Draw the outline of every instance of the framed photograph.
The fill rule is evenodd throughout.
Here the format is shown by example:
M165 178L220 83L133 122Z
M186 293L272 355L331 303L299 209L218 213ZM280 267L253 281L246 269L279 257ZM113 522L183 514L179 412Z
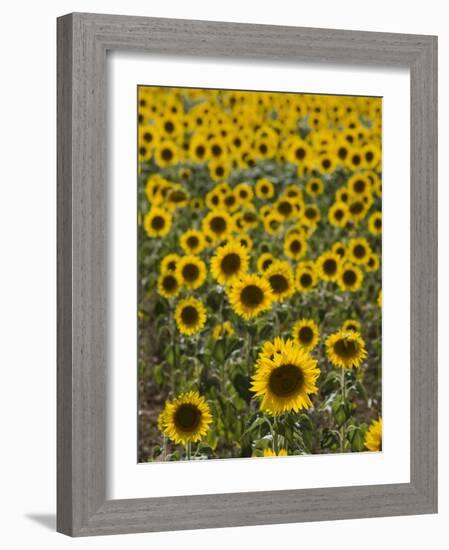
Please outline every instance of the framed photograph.
M69 14L58 21L58 531L73 536L220 527L430 513L437 509L437 38L429 36L192 21L91 14Z

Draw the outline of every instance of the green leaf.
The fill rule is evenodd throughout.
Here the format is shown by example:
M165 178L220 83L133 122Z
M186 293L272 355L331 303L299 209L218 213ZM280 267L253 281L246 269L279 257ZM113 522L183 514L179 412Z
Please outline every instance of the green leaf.
M155 382L159 385L161 385L163 382L162 365L158 364L160 365L156 365L154 369L154 378Z
M250 383L248 377L238 372L233 379L233 384L239 396L243 399L248 403L250 402L252 395L250 388Z
M348 435L349 438L351 443L351 449L356 452L360 452L364 450L364 438L363 433L361 429L357 427L352 432L350 436Z

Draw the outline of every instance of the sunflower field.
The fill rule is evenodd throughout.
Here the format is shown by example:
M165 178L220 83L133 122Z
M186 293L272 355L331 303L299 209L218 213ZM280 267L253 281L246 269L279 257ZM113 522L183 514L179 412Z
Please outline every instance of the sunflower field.
M138 86L138 384L139 462L188 460L377 451L382 450L381 371L381 166L382 103L381 98Z

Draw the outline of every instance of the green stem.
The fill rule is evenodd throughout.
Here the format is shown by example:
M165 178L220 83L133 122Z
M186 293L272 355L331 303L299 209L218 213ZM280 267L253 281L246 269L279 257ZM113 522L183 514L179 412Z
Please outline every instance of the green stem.
M189 440L186 445L186 458L189 462L191 459L191 443Z
M347 421L344 421L341 426L340 429L340 452L343 453L345 452L345 441L346 437L345 428L345 422ZM346 401L346 393L345 374L345 370L343 367L341 370L341 385L342 397L342 401L345 405Z

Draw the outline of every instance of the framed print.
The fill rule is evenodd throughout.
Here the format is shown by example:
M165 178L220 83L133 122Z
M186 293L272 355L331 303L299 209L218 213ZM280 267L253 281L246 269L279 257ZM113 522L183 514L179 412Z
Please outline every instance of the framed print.
M295 522L437 512L436 273L437 52L436 37L70 13L58 19L58 531L75 536Z

